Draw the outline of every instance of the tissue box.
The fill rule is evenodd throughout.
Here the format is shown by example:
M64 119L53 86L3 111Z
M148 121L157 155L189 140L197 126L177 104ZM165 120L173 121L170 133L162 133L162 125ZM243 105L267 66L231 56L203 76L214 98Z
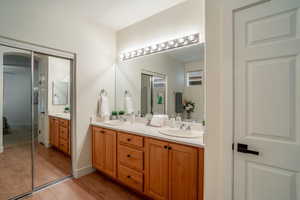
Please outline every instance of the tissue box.
M166 122L168 119L168 115L153 115L153 116L150 123L151 126L160 127L161 127L165 126Z

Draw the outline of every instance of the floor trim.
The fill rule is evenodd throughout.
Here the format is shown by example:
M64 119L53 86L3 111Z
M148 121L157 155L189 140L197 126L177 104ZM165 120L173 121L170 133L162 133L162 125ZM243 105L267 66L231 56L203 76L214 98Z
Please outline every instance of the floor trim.
M69 176L67 176L62 178L49 183L45 184L41 186L35 187L33 193L35 193L43 190L48 188L52 186L63 182L73 178L73 176L71 175Z
M97 171L91 166L86 166L88 167L79 168L81 169L76 169L73 174L75 178L80 178L80 177L91 173L95 171Z
M9 200L16 200L25 198L32 195L32 192L30 192L16 196L12 198L7 199Z

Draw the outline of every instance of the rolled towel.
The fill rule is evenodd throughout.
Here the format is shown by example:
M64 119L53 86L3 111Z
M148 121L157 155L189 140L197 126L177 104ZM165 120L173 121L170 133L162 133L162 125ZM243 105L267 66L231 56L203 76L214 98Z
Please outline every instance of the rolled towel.
M99 101L99 108L98 113L100 117L109 117L110 115L109 101L107 96L105 95L101 95Z
M125 109L126 113L130 114L133 113L134 113L133 102L131 96L127 96L126 94L125 99Z

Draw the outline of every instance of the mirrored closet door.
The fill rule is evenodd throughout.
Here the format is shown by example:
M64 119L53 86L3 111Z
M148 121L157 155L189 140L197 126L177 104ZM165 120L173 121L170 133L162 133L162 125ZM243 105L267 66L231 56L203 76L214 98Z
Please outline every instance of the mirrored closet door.
M32 168L32 115L33 117L31 97L32 87L32 70L31 66L32 62L32 52L8 47L0 46L0 79L1 83L0 92L0 114L1 118L0 127L0 199L4 200L28 193L32 192L33 181L32 177L33 173Z
M72 176L71 146L72 142L71 131L71 94L72 82L71 77L73 60L65 58L36 53L32 51L27 51L0 45L0 115L2 119L0 123L0 200L14 199L31 193L44 187L57 182L66 178Z
M71 60L67 59L50 56L42 54L34 54L35 59L36 61L34 67L33 105L34 109L34 161L34 187L39 188L51 183L62 179L72 174L71 159L71 127L70 104L70 88L71 64L72 64Z

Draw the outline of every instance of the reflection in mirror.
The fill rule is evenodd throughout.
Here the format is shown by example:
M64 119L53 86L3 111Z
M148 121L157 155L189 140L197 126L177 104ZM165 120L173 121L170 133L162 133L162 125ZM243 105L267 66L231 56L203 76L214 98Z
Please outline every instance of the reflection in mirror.
M34 150L34 164L35 168L34 179L34 186L39 187L44 185L61 179L72 174L71 163L71 118L69 110L70 110L70 91L71 61L67 59L59 58L46 55L36 54L34 55L37 60L34 70L34 87L36 88L38 96L36 104L34 105L35 117L34 124L35 122L34 142L35 146Z
M116 80L116 110L124 110L124 92L129 91L132 97L134 113L141 113L142 115L151 114L166 114L170 116L181 116L184 120L202 122L204 119L204 84L204 43L191 46L172 50L156 54L140 57L125 61L120 61L117 67Z
M52 93L53 91L52 99L52 103L55 105L67 105L68 103L68 91L69 85L68 87L68 82L60 81L54 81L52 84Z
M2 122L0 126L0 199L10 199L23 194L32 192L32 139L32 125L31 114L32 116L31 103L31 52L3 46L0 45L0 79L3 85L0 88L0 100L1 104L0 115Z
M30 193L40 187L46 184L60 180L72 174L71 153L71 117L69 112L70 90L71 60L59 58L17 49L0 45L0 82L3 81L3 87L0 87L0 101L3 109L0 109L0 115L2 122L0 125L0 199L15 199L15 197ZM53 96L59 97L53 102Z
M158 74L153 72L142 72L141 76L141 114L144 115L149 114L147 113L154 114L165 114L166 112L165 106L166 104L166 77L163 75Z

